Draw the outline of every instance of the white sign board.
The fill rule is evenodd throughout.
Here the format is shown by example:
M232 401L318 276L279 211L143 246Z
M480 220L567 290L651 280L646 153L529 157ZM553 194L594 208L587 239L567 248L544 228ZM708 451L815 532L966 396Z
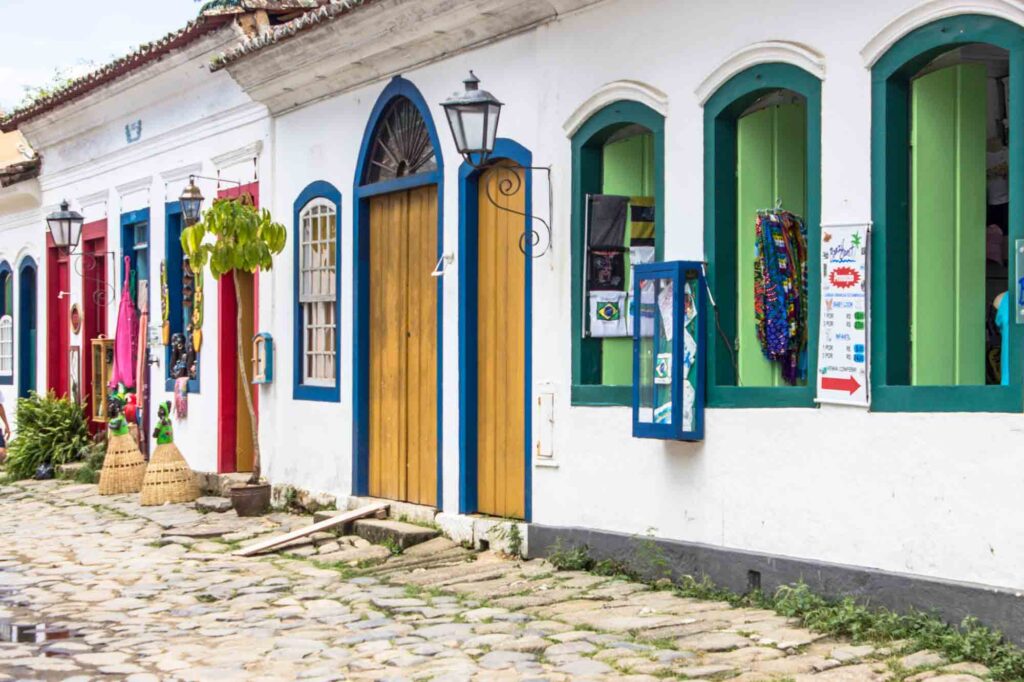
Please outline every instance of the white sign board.
M869 224L822 226L822 265L817 402L865 406L869 405L868 354L868 282Z

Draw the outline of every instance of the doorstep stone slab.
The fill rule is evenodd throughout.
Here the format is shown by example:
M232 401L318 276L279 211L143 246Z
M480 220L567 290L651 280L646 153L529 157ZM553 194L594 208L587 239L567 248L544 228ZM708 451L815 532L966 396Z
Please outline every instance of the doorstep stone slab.
M382 544L389 541L401 549L405 549L432 539L438 536L439 532L434 529L393 520L361 519L352 524L355 534L375 544Z
M195 502L195 508L199 511L203 512L222 513L232 510L232 504L230 499L223 497L206 496L198 498Z

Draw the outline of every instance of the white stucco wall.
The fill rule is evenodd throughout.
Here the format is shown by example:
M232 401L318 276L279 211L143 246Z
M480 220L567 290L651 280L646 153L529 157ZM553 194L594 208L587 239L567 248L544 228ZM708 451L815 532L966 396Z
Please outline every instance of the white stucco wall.
M534 386L555 392L554 466L533 468L533 521L641 533L651 528L662 537L993 585L1023 588L1020 495L1024 474L1017 462L1022 430L1020 415L954 414L932 415L871 414L857 408L708 410L706 442L696 445L633 440L629 409L570 406L570 144L563 126L578 107L612 80L640 81L666 94L666 259L703 257L703 114L698 89L732 56L757 43L787 41L801 45L823 72L822 220L826 223L870 220L870 72L861 50L898 37L914 21L897 19L916 7L920 18L967 10L1011 14L1016 3L876 0L855 3L782 0L768 4L737 0L615 0L575 13L533 31L405 73L432 106L445 160L444 235L446 250L456 250L458 229L458 160L438 103L458 88L470 67L504 103L500 134L532 149L535 165L553 165L554 249L534 266ZM262 285L274 287L270 328L278 342L276 383L262 394L263 441L269 477L343 495L351 490L352 408L352 187L358 151L369 114L385 81L284 114L274 124L273 210L292 230L292 201L311 180L327 180L342 192L341 403L292 402L292 246ZM444 278L444 509L458 512L458 288L459 256ZM547 218L544 176L535 173L534 210Z
M107 305L107 335L114 336L121 293L121 213L149 208L150 326L161 325L159 278L160 264L165 257L166 204L177 201L190 173L251 182L257 174L264 183L271 170L268 155L261 150L269 144L270 120L263 105L251 102L225 72L212 74L206 69L211 55L233 37L229 30L203 39L196 44L25 126L26 135L45 160L40 178L43 210L21 233L40 264L39 307L40 388L46 388L46 299L45 216L65 198L90 221L106 221L108 260L107 282L113 284L113 300ZM204 336L200 362L201 391L188 395L188 418L174 421L175 442L196 471L217 471L218 396L218 284L208 273L205 279ZM166 367L163 345L152 349L160 363L150 366L147 377L150 388L150 431L155 424L157 405L174 397L165 387ZM82 279L79 258L73 256L71 272L71 302L82 302ZM216 181L198 180L208 206L217 193ZM124 126L137 121L142 122L141 137L129 143ZM80 334L71 336L70 344L88 352ZM254 169L253 158L261 159Z

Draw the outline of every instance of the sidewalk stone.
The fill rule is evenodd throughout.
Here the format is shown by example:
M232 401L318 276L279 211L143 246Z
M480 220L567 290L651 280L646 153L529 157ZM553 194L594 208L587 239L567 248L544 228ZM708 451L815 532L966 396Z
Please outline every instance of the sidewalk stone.
M252 520L221 513L204 514L185 504L141 509L134 495L99 497L94 487L53 482L21 482L0 493L0 528L18 529L16 544L0 534L0 590L11 587L18 596L8 603L0 592L0 617L64 625L77 631L73 638L40 644L0 644L0 679L127 680L299 680L519 681L620 680L652 682L667 676L752 682L788 677L796 682L885 682L891 677L875 648L822 638L771 612L685 598L634 583L578 572L556 572L544 561L513 562L490 553L474 554L438 536L396 555L359 537L319 534L294 542L287 552L309 554L309 560L272 554L248 559L229 554L230 542L248 542L306 524L310 517L276 513ZM976 682L989 671L978 664L948 664L934 652L903 653L905 667L941 667L921 679L943 682ZM437 533L414 525L415 532Z

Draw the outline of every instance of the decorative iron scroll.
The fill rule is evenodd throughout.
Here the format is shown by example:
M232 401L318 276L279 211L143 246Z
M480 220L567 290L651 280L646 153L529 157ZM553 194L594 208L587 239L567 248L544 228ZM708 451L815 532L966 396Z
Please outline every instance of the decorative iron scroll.
M519 211L499 204L492 192L492 184L496 185L497 192L504 197L513 197L522 189L523 180L518 171L526 171L541 170L547 174L549 203L549 219L552 212L551 185L551 168L502 163L488 166L488 170L493 170L500 173L495 175L495 183L488 182L485 187L485 193L489 202L496 208L540 223L543 227L546 237L543 248L539 252L534 249L543 241L540 232L532 227L523 232L519 239L519 247L521 252L534 258L539 258L547 253L551 249L552 239L552 228L548 221L538 216Z

